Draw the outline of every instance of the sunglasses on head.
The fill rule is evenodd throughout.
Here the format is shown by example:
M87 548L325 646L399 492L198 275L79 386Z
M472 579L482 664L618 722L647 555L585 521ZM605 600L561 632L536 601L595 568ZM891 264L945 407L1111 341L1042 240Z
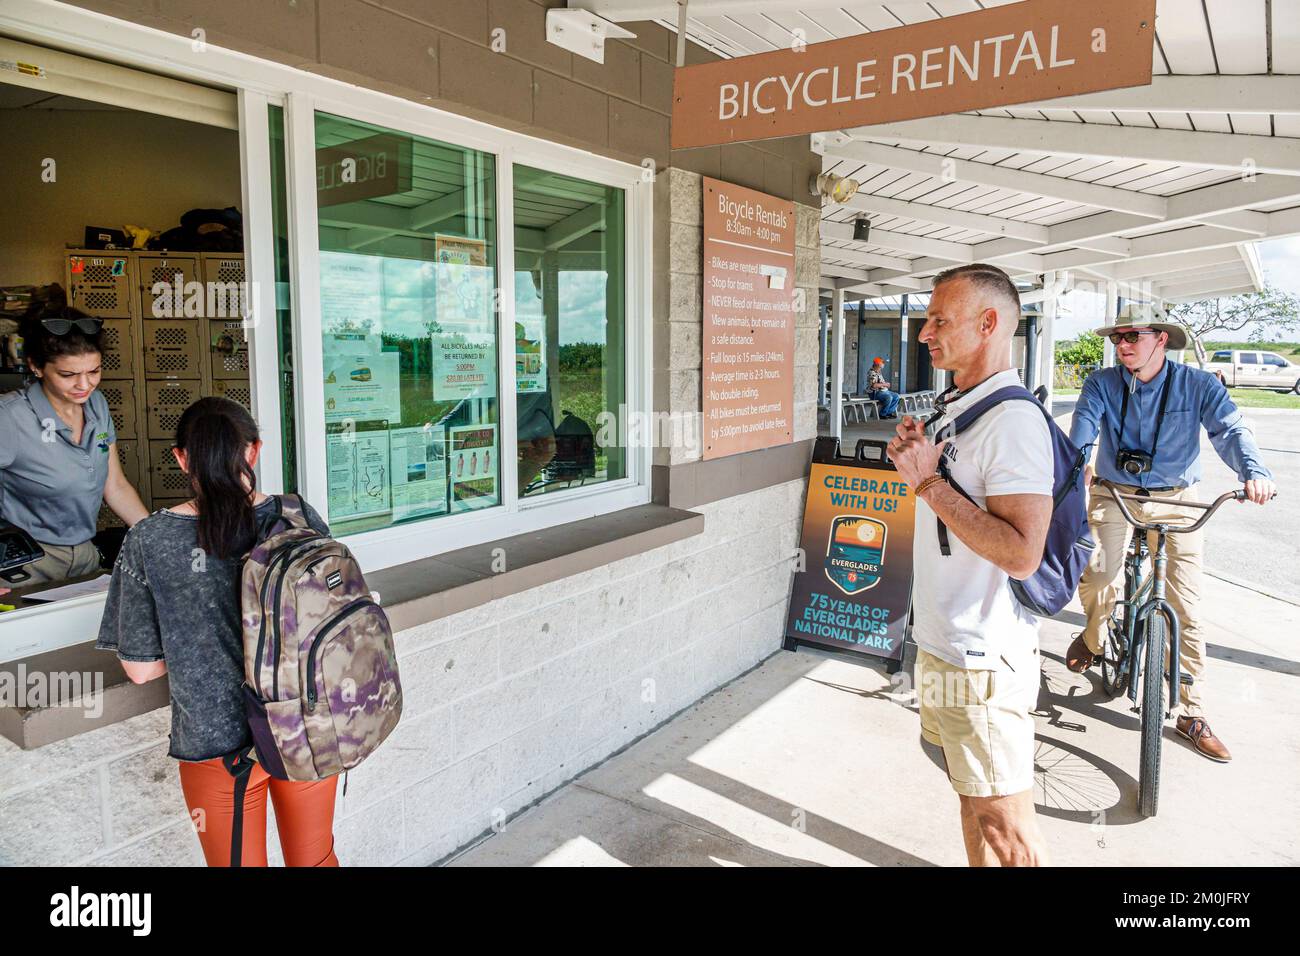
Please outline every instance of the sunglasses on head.
M1111 343L1117 345L1123 342L1130 344L1136 344L1141 336L1158 334L1157 330L1146 329L1148 330L1131 330L1123 333L1117 332L1111 333L1108 337Z
M101 327L100 320L87 317L79 317L75 318L47 318L41 320L42 327L52 334L58 336L67 335L74 327L85 335L94 335L99 333Z

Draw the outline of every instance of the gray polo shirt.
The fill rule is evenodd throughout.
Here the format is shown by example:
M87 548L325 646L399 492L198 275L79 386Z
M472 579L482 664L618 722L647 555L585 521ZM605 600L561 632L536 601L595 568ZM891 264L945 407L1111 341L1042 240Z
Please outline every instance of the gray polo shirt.
M73 546L93 538L109 468L110 447L117 438L106 399L97 388L83 406L85 419L80 444L73 444L72 429L58 417L38 380L24 389L0 395L0 517L28 532L38 542Z

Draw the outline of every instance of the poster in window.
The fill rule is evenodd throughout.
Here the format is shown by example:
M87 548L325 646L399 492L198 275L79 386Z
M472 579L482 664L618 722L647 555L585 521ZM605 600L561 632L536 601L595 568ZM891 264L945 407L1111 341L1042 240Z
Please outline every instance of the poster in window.
M464 511L494 505L499 501L496 481L498 458L495 424L451 427L448 434L448 469L451 485L451 505L453 511Z
M496 397L496 366L494 341L490 336L469 337L458 334L451 337L433 336L432 341L432 393L435 401L454 401L474 397L485 398Z
M347 336L325 334L326 351L323 356L325 417L327 422L384 420L400 425L400 355L397 351L387 352L379 350L379 336L365 336L363 344L351 339L339 344ZM350 355L348 351L332 351L331 343L358 350Z
M523 323L515 322L516 387L518 393L541 392L546 390L544 329L544 323L538 330L537 337L530 339Z
M444 426L428 424L422 427L396 429L391 432L392 508L394 521L421 516L446 513L448 509L447 486L446 431Z
M330 423L326 424L328 505L330 520L359 517L388 512L391 508L390 485L390 455L388 423L384 421Z
M481 335L492 331L492 270L487 264L486 244L484 240L438 234L435 239L436 289L437 321L445 333L460 332Z

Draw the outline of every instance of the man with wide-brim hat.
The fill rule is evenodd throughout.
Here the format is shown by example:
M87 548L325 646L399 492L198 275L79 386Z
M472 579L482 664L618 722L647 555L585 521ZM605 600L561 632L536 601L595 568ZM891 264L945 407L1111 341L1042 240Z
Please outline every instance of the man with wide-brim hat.
M1113 324L1095 330L1096 334L1103 338L1107 338L1116 333L1124 333L1130 331L1149 331L1155 333L1164 332L1167 337L1163 347L1167 350L1180 351L1186 348L1188 344L1186 331L1184 327L1174 322L1162 321L1152 317L1152 312L1131 304L1123 309Z
M1144 306L1133 304L1096 333L1108 338L1115 347L1116 366L1098 370L1087 378L1074 412L1070 437L1092 460L1095 445L1095 473L1124 492L1149 498L1151 503L1129 503L1141 521L1186 524L1201 513L1175 506L1178 501L1200 501L1200 432L1204 427L1219 457L1238 475L1249 500L1262 505L1276 492L1271 473L1263 463L1251 430L1221 382L1211 373L1171 360L1165 352L1187 347L1186 330ZM1180 619L1180 668L1193 682L1181 685L1181 706L1175 729L1203 756L1222 763L1232 759L1228 748L1212 733L1204 712L1205 644L1199 609L1204 532L1170 534L1167 539L1167 597ZM1066 665L1074 672L1084 672L1100 656L1109 618L1123 582L1124 558L1132 531L1111 494L1101 487L1092 487L1088 517L1097 547L1078 587L1088 622L1067 650Z

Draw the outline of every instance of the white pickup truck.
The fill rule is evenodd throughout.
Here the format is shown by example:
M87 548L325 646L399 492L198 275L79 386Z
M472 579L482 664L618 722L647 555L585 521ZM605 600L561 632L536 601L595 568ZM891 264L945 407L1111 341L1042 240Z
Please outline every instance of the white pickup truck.
M1281 392L1293 391L1300 395L1300 365L1296 365L1274 352L1260 351L1238 351L1221 350L1213 352L1204 369L1216 374L1227 387L1255 387L1271 389Z

